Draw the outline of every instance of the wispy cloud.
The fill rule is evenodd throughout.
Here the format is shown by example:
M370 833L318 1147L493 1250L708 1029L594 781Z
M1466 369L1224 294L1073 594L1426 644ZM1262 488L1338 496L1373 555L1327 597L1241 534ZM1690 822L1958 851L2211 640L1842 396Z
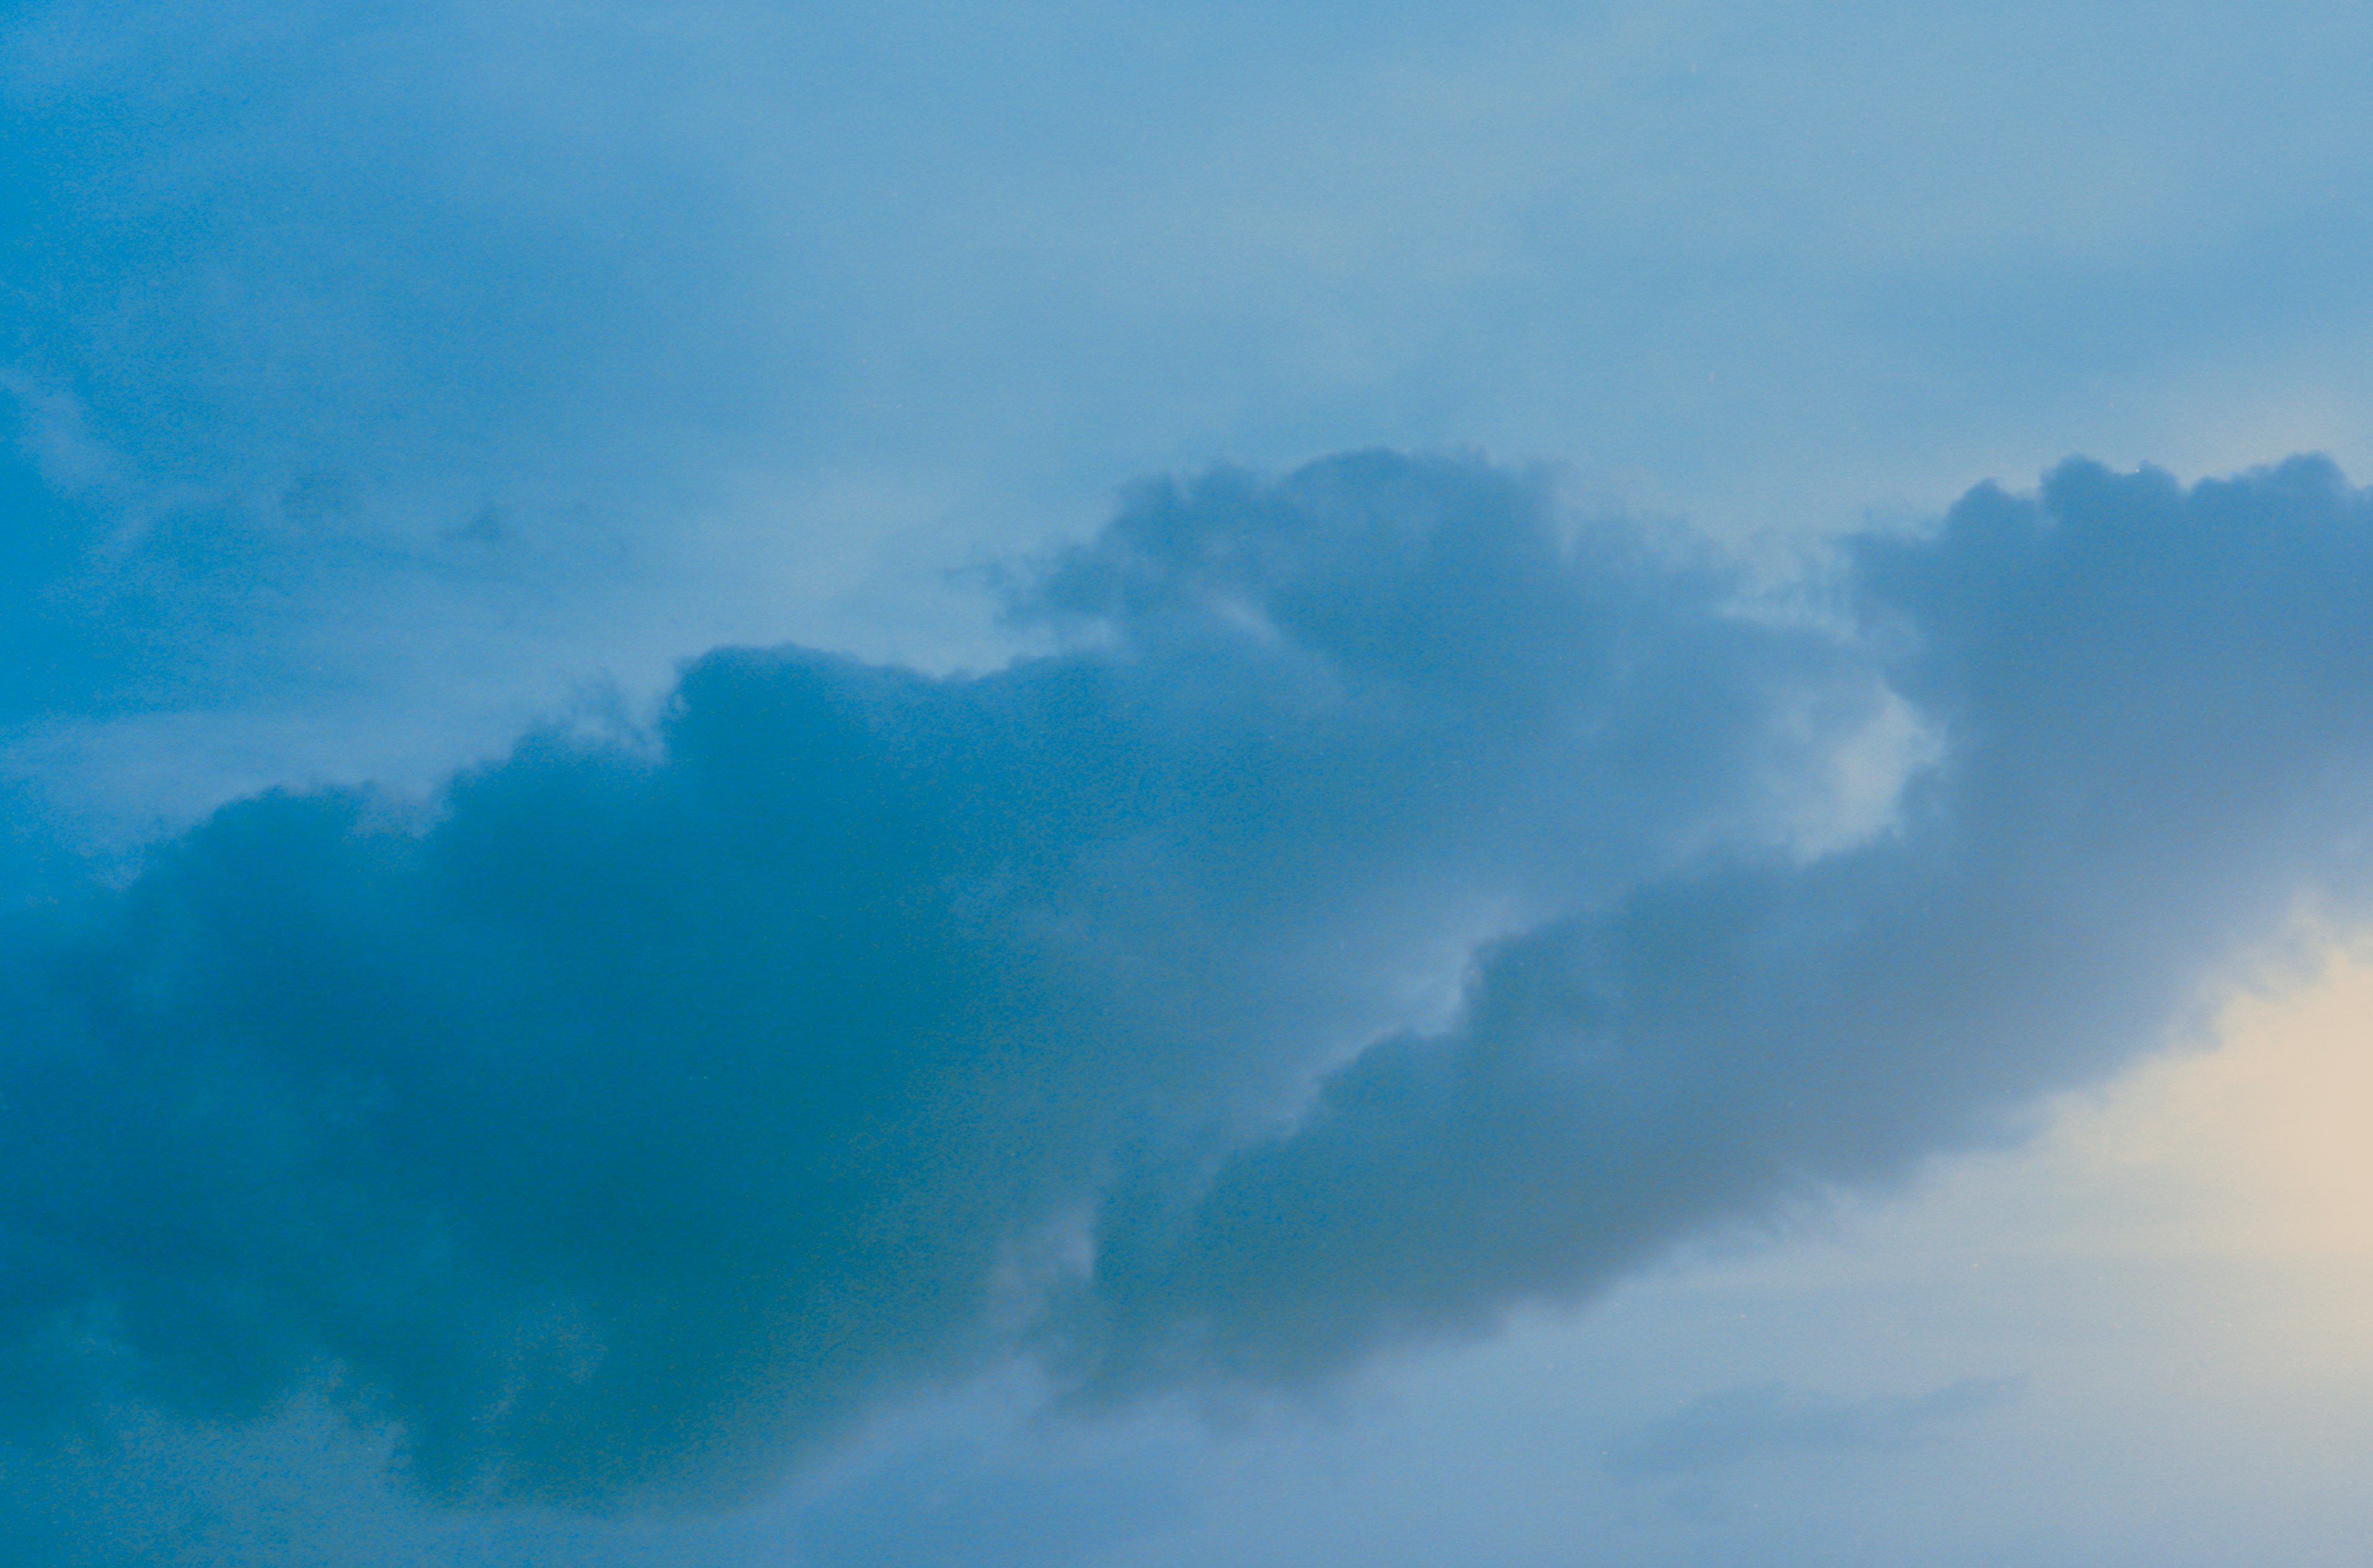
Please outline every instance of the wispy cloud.
M1626 1479L1700 1475L1773 1454L1888 1451L1905 1446L1937 1428L1997 1408L2019 1397L2023 1377L1967 1377L1920 1394L1852 1399L1796 1389L1775 1381L1711 1392L1667 1416L1641 1425L1620 1438L1607 1453L1607 1468Z

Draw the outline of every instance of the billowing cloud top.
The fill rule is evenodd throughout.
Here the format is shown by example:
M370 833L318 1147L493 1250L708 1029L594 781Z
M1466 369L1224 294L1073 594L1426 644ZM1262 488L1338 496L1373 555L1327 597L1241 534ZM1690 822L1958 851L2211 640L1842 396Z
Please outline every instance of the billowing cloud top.
M891 1393L1026 1352L1084 1400L1209 1382L1298 1383L1390 1343L1476 1330L1517 1302L1570 1298L1679 1238L1832 1181L1878 1177L2158 1038L2217 966L2276 933L2304 894L2355 895L2373 749L2373 517L2327 464L2195 486L2071 464L2030 499L1978 490L1932 536L1855 544L1824 613L1764 602L1620 524L1563 517L1539 484L1485 464L1364 454L1267 482L1230 473L1140 492L1099 537L1034 572L1012 600L1070 651L947 679L790 650L718 652L694 664L649 735L538 737L419 809L361 794L272 795L227 807L119 888L14 914L1 952L13 1038L0 1081L0 1348L10 1431L38 1442L123 1399L224 1418L324 1380L357 1411L399 1424L413 1478L438 1494L594 1504L742 1487Z

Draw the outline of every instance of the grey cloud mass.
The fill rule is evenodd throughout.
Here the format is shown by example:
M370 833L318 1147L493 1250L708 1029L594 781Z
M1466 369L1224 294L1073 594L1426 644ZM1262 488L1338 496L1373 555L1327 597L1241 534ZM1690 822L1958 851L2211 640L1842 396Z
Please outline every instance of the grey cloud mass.
M1146 1365L1273 1377L1333 1364L1380 1342L1480 1326L1512 1300L1568 1297L1694 1228L1755 1212L1794 1188L1883 1175L1939 1144L1970 1137L2022 1098L2099 1074L2167 1034L2218 963L2273 935L2309 890L2348 900L2360 884L2373 721L2373 645L2362 615L2372 567L2363 506L2326 465L2299 460L2266 475L2183 491L2164 476L2063 467L2036 501L1975 491L1931 540L1864 540L1853 561L1864 649L1945 735L1944 762L1912 782L1891 832L1809 864L1724 854L1484 947L1453 1028L1386 1039L1331 1076L1292 1132L1233 1152L1212 1175L1107 1208L1093 1304L1108 1339L1099 1376Z
M1571 1300L1682 1237L1982 1134L2036 1093L2099 1074L2152 1042L2310 896L2357 898L2373 749L2373 517L2327 463L2193 486L2072 463L2030 498L1975 491L1932 536L1857 542L1826 615L1769 601L1623 523L1564 516L1541 482L1483 463L1369 453L1266 481L1227 472L1137 491L1102 535L1024 576L1011 603L1068 649L979 677L931 678L797 650L719 651L694 664L649 734L539 736L420 807L361 793L275 794L237 803L153 854L129 884L18 909L0 949L13 1040L0 1080L0 1388L16 1441L53 1443L124 1400L231 1419L309 1387L402 1432L408 1475L437 1496L594 1504L734 1495L895 1393L1027 1353L1089 1403L1182 1384L1295 1385L1385 1345L1481 1331L1516 1303ZM1905 703L1929 742L1888 819L1854 822L1853 761L1904 732Z

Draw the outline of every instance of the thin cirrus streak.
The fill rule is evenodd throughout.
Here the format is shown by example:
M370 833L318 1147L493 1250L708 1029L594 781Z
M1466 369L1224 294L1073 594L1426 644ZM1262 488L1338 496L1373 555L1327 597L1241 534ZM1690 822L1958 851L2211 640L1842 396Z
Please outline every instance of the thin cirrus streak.
M1087 1404L1173 1386L1303 1384L1386 1345L1480 1332L1514 1304L1572 1299L1681 1238L1834 1182L1880 1178L2149 1044L2313 892L2344 916L2362 890L2373 544L2366 502L2317 460L2198 486L2067 464L2032 498L1976 490L1929 536L1853 541L1829 616L1781 613L1623 523L1565 518L1538 482L1479 462L1364 453L1267 482L1230 473L1140 491L1102 534L1019 584L1012 611L1063 632L1070 650L975 678L936 679L791 650L718 652L690 667L654 735L608 741L547 735L449 786L430 820L363 794L275 794L236 804L153 855L129 886L14 918L5 953L18 1035L0 1103L7 1426L35 1443L126 1397L199 1417L237 1417L309 1384L400 1430L409 1475L435 1495L602 1504L742 1491L893 1393L1027 1353ZM1805 830L1907 702L1935 743L1883 825L1841 841ZM1409 975L1466 962L1464 995L1447 1024L1414 1018Z

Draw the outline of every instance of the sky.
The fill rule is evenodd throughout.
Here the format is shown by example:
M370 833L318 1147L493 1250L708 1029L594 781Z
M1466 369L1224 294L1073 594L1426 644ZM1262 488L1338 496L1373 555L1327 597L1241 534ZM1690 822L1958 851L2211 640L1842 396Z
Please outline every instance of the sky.
M1047 4L75 4L0 7L0 1536L29 1563L792 1568L2227 1564L2355 1561L2373 1448L2373 521L2372 19L2339 5Z

